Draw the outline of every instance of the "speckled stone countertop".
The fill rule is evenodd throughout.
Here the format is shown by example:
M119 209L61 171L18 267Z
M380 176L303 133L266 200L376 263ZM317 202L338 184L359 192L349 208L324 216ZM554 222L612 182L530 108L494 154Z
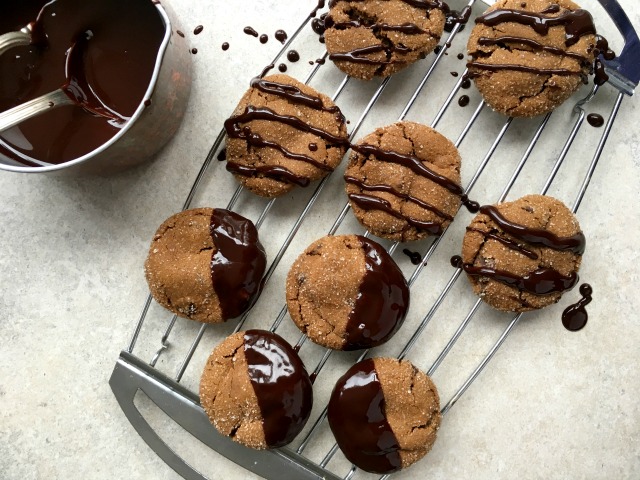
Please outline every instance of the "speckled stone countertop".
M127 345L148 292L142 267L153 232L164 219L180 209L214 139L252 77L262 70L282 46L273 38L277 28L292 32L316 3L311 1L206 2L202 0L166 0L178 14L190 45L196 48L193 90L185 121L173 140L151 164L108 178L68 179L0 172L0 479L76 478L107 479L174 479L179 477L136 434L119 407L107 383L120 351ZM531 479L535 478L640 479L640 277L640 135L638 98L625 98L618 119L578 215L589 242L580 276L595 289L588 326L578 334L565 331L560 322L561 311L579 297L576 289L557 305L524 317L490 365L445 418L433 452L397 478ZM482 307L463 337L433 377L445 402L465 379L511 318ZM282 304L282 281L293 258L308 242L326 233L341 204L339 182L334 182L337 204L328 199L315 207L300 234L249 320L250 327L269 326ZM412 317L383 354L396 355L452 273L446 259L458 251L462 230L471 217L462 211L463 218L443 243L440 254L419 281L412 303ZM426 371L475 299L463 278L408 358ZM179 453L212 478L241 479L255 476L205 448L147 405L150 421ZM474 189L474 196L485 203L494 201L501 188L490 184L508 176L532 134L531 123L524 122L502 149L513 153L511 165L490 164L491 173ZM421 64L395 78L379 109L359 135L393 120L407 98L395 96L403 81L410 83ZM216 161L209 176L207 192L196 200L198 204L224 208L236 184ZM170 372L197 330L191 322L179 321L158 366ZM289 73L303 80L323 48L308 30L305 40L293 45L301 54L300 63L289 64ZM169 317L160 316L146 325L137 354L148 362L158 346ZM355 81L338 103L353 122L359 117L352 104L362 105L375 88ZM571 203L584 171L573 182L570 168L548 192ZM476 166L487 150L481 138L468 138L461 147L463 161ZM331 95L342 76L328 63L311 84ZM204 351L194 358L183 383L196 390L199 371L215 340L206 336ZM296 219L303 194L292 194L279 203L276 218ZM513 194L535 193L542 187L535 168L526 170ZM620 0L637 29L640 25L640 5L632 0ZM588 146L602 132L585 124L576 145ZM547 168L555 160L559 149L541 149L535 161ZM327 378L335 378L355 356L349 354L328 369ZM316 462L333 443L326 433L311 455ZM248 24L271 38L265 45L242 31ZM331 381L316 390L316 412L326 401ZM594 17L608 37L615 37L611 23L600 13ZM408 118L429 123L432 117L420 105ZM484 112L489 129L505 122L496 113ZM589 110L608 115L610 104L597 99ZM281 333L294 343L298 335L288 320ZM239 203L256 219L256 201L247 198ZM338 458L331 468L344 476L349 466ZM307 348L312 369L320 350L313 345ZM467 32L453 44L452 52L462 52ZM463 168L463 181L468 183L474 167ZM274 225L266 224L260 235L271 237ZM583 6L596 11L596 0L583 0ZM197 37L191 32L201 23L205 30ZM614 97L612 87L603 88L607 100ZM455 118L442 123L444 130L455 125ZM454 105L461 116L472 112ZM343 230L357 229L351 219ZM221 336L229 333L233 326L223 326ZM451 81L448 68L441 77Z

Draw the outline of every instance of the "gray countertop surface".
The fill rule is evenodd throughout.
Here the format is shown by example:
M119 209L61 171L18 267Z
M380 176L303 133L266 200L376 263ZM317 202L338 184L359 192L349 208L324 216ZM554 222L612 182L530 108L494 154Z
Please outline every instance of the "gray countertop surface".
M60 178L0 172L0 479L65 478L178 479L139 437L121 411L107 383L120 350L127 346L148 291L142 269L151 236L166 217L180 210L195 177L220 128L253 77L272 59L281 46L272 36L278 28L291 33L315 4L311 1L208 2L201 0L170 0L191 46L196 47L193 88L185 121L175 137L152 163L108 178ZM568 333L559 322L562 310L580 297L575 289L557 305L525 317L485 371L444 420L432 454L398 477L405 478L537 478L640 479L640 300L637 292L640 281L640 136L638 100L626 98L578 216L589 241L580 276L594 287L587 328L578 333ZM434 377L445 402L488 349L510 318L484 307ZM313 209L295 244L248 321L252 327L269 325L283 302L282 280L293 258L311 240L325 234L338 211L328 199ZM468 213L461 213L460 228L449 235L439 258L415 287L409 328L382 354L396 354L452 272L445 259L457 252ZM206 449L149 408L153 425L171 437L169 444L213 478L255 478L251 474ZM459 302L467 308L475 300L463 278L452 302L446 303L409 358L425 371L462 318L453 316ZM217 161L208 176L208 189L195 200L199 204L224 208L236 184ZM135 353L149 361L170 318L154 308L157 319L151 320ZM289 65L291 74L303 80L323 48L307 31L307 40L293 45L301 54L300 62ZM171 337L172 346L158 366L174 373L172 351L191 341L198 327L181 319ZM527 122L512 127L521 130L506 147L505 159L513 148L513 163L507 167L490 164L496 178L507 173L520 157L531 133ZM358 118L356 107L373 87L354 81L338 103L352 123ZM390 122L401 103L393 89L359 135ZM342 77L328 62L311 84L330 95ZM486 150L481 138L471 138L461 146L463 161L476 166ZM196 390L198 373L215 340L208 337L183 382ZM301 193L286 196L274 214L278 220L297 218ZM548 192L571 203L578 182L568 173ZM524 172L517 194L538 192L541 185L534 169ZM489 178L479 183L474 195L486 204L500 193ZM632 0L620 0L636 27L640 26L640 6ZM577 143L586 147L602 131L586 125ZM271 38L265 46L242 31L248 24ZM316 390L316 409L323 407L331 387L329 382ZM326 433L311 457L317 460L332 443ZM239 203L254 220L258 203L249 197ZM539 164L551 165L557 151L541 149ZM298 335L287 318L282 334L294 343ZM431 117L416 107L409 119L428 123ZM496 113L484 112L490 129L504 121ZM600 13L595 20L607 34L613 28ZM355 357L346 355L333 369L336 375ZM346 462L337 458L334 470L344 476L348 470ZM607 115L611 104L595 102L594 110ZM304 348L314 363L320 350L313 345ZM464 40L455 40L452 52L463 52ZM413 81L411 71L393 82ZM614 91L608 86L601 92L610 100ZM268 225L261 232L266 239L275 225ZM233 326L222 326L218 335L227 335ZM192 30L202 23L204 31L196 37ZM472 167L463 172L464 182L472 176ZM597 2L584 0L583 5L595 9ZM456 122L448 119L442 128L453 128ZM358 228L350 219L344 231ZM228 52L220 48L224 41L231 43Z

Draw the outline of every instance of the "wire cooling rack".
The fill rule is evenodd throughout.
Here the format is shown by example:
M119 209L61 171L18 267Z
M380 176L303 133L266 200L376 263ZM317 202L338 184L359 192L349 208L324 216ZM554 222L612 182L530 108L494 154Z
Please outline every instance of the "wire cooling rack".
M343 457L328 430L326 402L336 378L354 362L375 354L410 359L433 376L481 309L484 317L498 315L476 300L466 282L458 282L463 270L447 267L449 257L459 252L460 237L468 219L458 219L439 237L413 245L382 242L404 271L414 296L426 297L424 309L415 313L387 345L358 353L329 351L311 343L288 322L284 296L284 278L293 260L311 241L326 234L359 233L363 230L350 215L339 170L312 187L295 192L292 197L267 201L244 191L242 187L235 188L226 207L254 220L271 261L265 277L265 290L253 309L236 321L223 325L202 325L170 315L148 297L128 347L120 355L109 383L126 416L143 439L166 463L186 479L206 479L177 454L149 423L136 403L141 392L171 420L206 445L252 472L270 479L293 478L301 479L376 478L360 471ZM549 193L564 199L574 197L570 208L577 213L625 95L632 95L638 79L629 74L628 62L640 63L640 45L630 22L615 0L599 0L623 35L625 48L616 61L606 64L610 82L601 87L587 86L559 110L537 119L507 119L491 112L473 89L461 90L465 71L457 53L465 51L464 24L456 23L437 51L422 62L393 77L364 84L342 76L323 56L303 80L341 103L343 96L350 96L346 117L356 119L350 126L350 139L396 120L409 119L425 123L454 139L463 156L463 178L471 172L464 191L483 203L502 202L515 193ZM251 451L222 436L212 427L199 404L197 390L201 367L215 345L232 332L251 327L277 331L295 345L315 381L313 416L297 440L290 447L266 451ZM207 204L207 192L220 187L218 156L224 147L222 131L204 162L183 208ZM524 315L512 316L487 352L443 404L442 414L446 415L481 373ZM456 329L446 334L434 358L427 359L423 351L416 352L427 327L443 308L449 318L462 318ZM299 25L274 60L274 64L296 43L313 37L310 22L322 13L325 1L320 0L318 7ZM609 112L601 130L586 131L586 104ZM471 20L486 8L486 3L471 0L460 8L472 12ZM421 260L416 266L402 252L407 248L419 251ZM460 95L470 96L470 107L457 106ZM410 470L420 472L420 463ZM468 367L455 365L458 372Z

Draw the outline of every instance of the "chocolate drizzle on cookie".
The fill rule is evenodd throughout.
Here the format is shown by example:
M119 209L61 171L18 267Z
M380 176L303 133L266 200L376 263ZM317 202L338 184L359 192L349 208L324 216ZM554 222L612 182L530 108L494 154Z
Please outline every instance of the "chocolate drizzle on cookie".
M569 237L559 237L546 230L531 228L514 223L506 219L495 206L487 205L480 208L480 212L488 216L503 230L507 233L515 237L531 244L545 246L558 251L569 251L579 255L583 255L586 245L586 239L584 235L581 231Z
M409 307L409 290L403 274L389 255L380 245L362 236L358 236L365 256L365 273L358 289L358 294L353 308L350 313L346 327L346 340L344 350L355 350L374 347L382 344L392 337L400 327L403 322Z
M211 276L214 290L219 300L223 318L228 319L237 317L252 306L261 290L261 283L266 264L266 254L258 238L258 233L253 223L238 214L222 209L214 209L211 216L210 227L210 232L215 249L211 261Z
M303 363L293 349L284 339L270 332L261 330L249 330L244 333L244 352L247 362L248 375L256 395L261 412L266 443L269 448L281 447L291 442L304 426L310 414L313 402L312 385Z
M519 243L507 238L505 238L492 231L486 231L471 227L467 227L466 230L468 232L475 232L480 234L487 238L500 242L508 248L521 253L531 259L535 260L539 258L538 254L527 248Z
M348 460L364 470L376 473L389 473L399 470L402 466L402 461L399 453L400 445L386 418L384 395L375 368L374 359L367 359L353 366L338 381L332 393L328 408L328 418L331 429L340 448Z
M552 268L541 268L522 276L507 271L484 266L474 266L470 264L463 263L462 258L458 256L454 256L451 260L452 265L458 268L462 268L468 275L489 278L510 286L517 288L518 290L537 295L546 295L566 291L572 289L578 281L578 275L572 271L567 277Z
M250 86L259 90L265 93L281 97L290 102L304 105L313 109L325 111L333 113L340 112L338 106L325 107L321 98L317 96L306 94L296 86L282 83L257 77L251 80Z

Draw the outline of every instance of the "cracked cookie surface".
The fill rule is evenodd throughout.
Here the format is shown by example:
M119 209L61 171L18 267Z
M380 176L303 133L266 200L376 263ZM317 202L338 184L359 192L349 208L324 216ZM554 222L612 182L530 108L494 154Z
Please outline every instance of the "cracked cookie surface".
M287 276L286 291L287 306L291 317L300 330L316 343L331 349L344 350L354 350L374 347L386 342L397 332L405 318L409 305L409 289L402 273L388 253L378 244L361 236L348 235L323 237L312 244L296 259Z
M577 219L563 203L551 197L538 195L529 195L512 202L499 204L494 207L502 219L517 226L519 231L513 231L508 224L498 224L494 213L483 207L467 228L462 247L462 262L474 292L495 309L511 312L522 312L542 308L559 301L566 288L573 288L577 282L577 275L585 242ZM475 269L488 269L485 276ZM496 270L503 281L498 280L493 274ZM554 278L556 282L550 282L550 278ZM530 279L526 283L520 279ZM528 284L523 289L523 282Z
M348 145L345 119L337 106L325 95L286 75L277 74L260 79L253 79L251 87L241 99L231 118L225 121L227 169L248 189L258 195L270 198L280 196L297 186L307 186L310 182L325 177L339 165Z
M313 401L311 381L301 360L291 346L279 336L263 330L249 330L231 335L216 347L207 361L200 381L200 402L215 428L222 434L248 447L256 449L277 448L290 443L304 427L311 411Z
M420 2L401 0L335 0L330 3L330 12L325 21L325 41L329 57L337 67L352 77L368 80L376 76L386 77L395 73L422 58L435 49L443 32L446 19L444 11L436 6L439 2Z
M365 360L353 366L338 381L333 391L328 408L329 423L340 448L348 459L364 470L375 473L389 473L408 467L426 455L431 449L435 441L441 420L439 396L436 388L431 379L408 361L388 358L374 358Z
M207 208L198 208L181 212L170 217L159 227L152 241L145 264L145 276L154 299L161 305L179 316L206 323L219 323L238 316L251 306L259 294L261 280L266 267L266 255L259 241L256 227L247 219L227 210Z
M346 188L354 214L361 224L377 236L397 241L413 241L423 239L430 235L438 235L450 224L460 207L460 196L451 190L458 190L461 194L460 179L461 158L455 146L445 137L429 127L413 122L400 122L378 129L361 139L353 148L345 174Z
M495 110L508 116L529 117L544 114L555 109L572 95L580 86L591 71L595 56L596 39L591 16L571 0L499 0L478 19L469 39L467 47L472 60L468 65L469 73L486 102ZM550 22L545 29L545 19L559 19Z

